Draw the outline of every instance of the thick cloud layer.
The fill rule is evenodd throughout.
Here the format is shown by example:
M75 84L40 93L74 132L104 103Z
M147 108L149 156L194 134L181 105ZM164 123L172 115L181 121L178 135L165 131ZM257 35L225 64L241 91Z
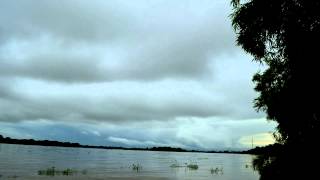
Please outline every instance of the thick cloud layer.
M250 62L251 57L247 56L237 47L229 18L231 10L228 2L207 0L201 1L148 1L144 0L132 1L80 1L72 0L68 1L48 0L40 1L30 0L21 2L5 0L0 2L0 125L0 133L17 137L52 138L71 140L89 143L88 139L96 138L95 144L101 144L133 146L150 146L173 145L192 148L241 147L240 139L245 143L245 136L264 133L275 125L263 123L263 113L256 113L252 106L252 101L257 94L253 91L252 76L260 67ZM236 126L242 127L247 124L252 128L257 120L262 128L254 133L247 128L232 135ZM43 127L46 131L30 127L30 124ZM204 133L217 132L208 138L204 137ZM146 132L147 136L138 132L142 131ZM50 129L54 135L49 135Z
M234 102L233 104L225 103L231 100L225 95L220 92L213 93L215 90L211 87L204 88L196 82L192 81L183 82L175 81L165 81L154 83L143 84L134 82L118 83L92 84L79 86L67 86L56 84L55 85L33 81L27 81L19 80L21 84L11 88L11 90L4 88L2 91L1 106L4 111L0 112L1 121L9 121L36 120L45 119L59 121L87 120L117 122L130 121L165 120L165 121L175 119L181 117L222 117L227 118L233 117L241 119L259 117L252 109L247 109L241 106L246 105L245 101ZM244 112L241 112L242 107Z
M142 1L135 4L124 4L120 2L106 2L98 1L94 3L86 1L54 1L48 0L37 2L31 0L18 3L11 1L2 1L0 16L1 58L0 71L2 76L25 77L62 82L87 82L125 80L156 80L166 78L197 78L210 75L211 69L207 67L212 59L216 59L221 53L231 53L235 51L233 35L229 24L224 22L229 12L223 7L224 3L211 3L204 1L194 7L194 3L182 2L157 2L145 5Z

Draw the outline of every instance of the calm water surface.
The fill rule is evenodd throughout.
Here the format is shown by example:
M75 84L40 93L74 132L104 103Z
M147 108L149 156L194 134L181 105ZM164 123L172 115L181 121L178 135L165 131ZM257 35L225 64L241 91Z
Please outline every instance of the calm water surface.
M136 179L148 179L159 178L180 180L181 179L197 179L206 180L210 179L223 180L259 180L259 174L250 167L253 156L249 155L227 154L191 153L169 152L133 151L125 150L110 150L96 149L74 148L52 147L0 144L0 179L7 179L11 178L20 179L66 179L70 178L79 179L101 179L124 178L131 179L133 176ZM53 166L57 169L63 169L70 168L80 172L86 170L86 174L78 173L71 177L59 176L49 177L37 175L39 170L44 170ZM186 167L180 167L176 168L170 167L173 163L177 163L182 166L186 163L195 163L200 167L196 170L192 170ZM133 164L140 164L143 168L137 172L129 166ZM221 173L211 173L210 168L223 168Z

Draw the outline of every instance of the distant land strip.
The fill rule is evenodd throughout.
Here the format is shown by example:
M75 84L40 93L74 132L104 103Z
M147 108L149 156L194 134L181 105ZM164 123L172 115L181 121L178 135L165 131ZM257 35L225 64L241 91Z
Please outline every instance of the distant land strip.
M179 152L191 152L212 153L224 153L245 154L262 154L264 153L264 149L270 147L270 145L265 147L256 147L256 148L245 151L231 151L227 150L223 151L208 151L192 150L188 150L180 148L172 147L154 147L148 148L150 147L144 148L130 148L124 147L104 146L84 145L77 143L67 142L63 142L47 140L22 139L15 139L8 137L4 137L0 134L0 143L7 144L13 144L28 145L49 146L64 147L85 148L106 149L110 149L129 150L150 151L158 151Z

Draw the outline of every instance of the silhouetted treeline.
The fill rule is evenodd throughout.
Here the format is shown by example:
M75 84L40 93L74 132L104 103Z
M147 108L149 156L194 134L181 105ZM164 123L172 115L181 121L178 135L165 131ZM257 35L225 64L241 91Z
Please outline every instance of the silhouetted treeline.
M148 150L155 151L167 151L182 152L187 152L187 150L180 148L166 147L153 147Z
M49 146L68 147L74 147L89 148L108 149L113 149L132 150L139 150L158 151L164 151L183 152L189 152L186 150L181 148L167 147L162 147L142 148L131 148L121 147L103 146L83 145L82 145L78 143L64 142L45 140L23 139L13 139L9 137L3 137L1 134L0 136L0 143L13 144L32 145Z
M55 141L45 140L23 139L13 139L9 137L5 137L5 139L1 134L0 137L0 143L16 144L31 145L51 146L69 147L79 147L83 146L78 143L64 142Z
M274 155L276 155L283 151L285 147L284 145L278 143L274 143L276 144L273 144L261 147L256 147L252 149L245 151L243 152L249 154L261 155L261 154L273 156Z
M78 143L64 142L45 140L24 139L13 139L9 137L4 137L0 134L0 143L13 144L32 145L47 146L68 147L88 148L103 149L112 149L129 150L150 151L158 151L179 152L192 152L213 153L238 153L236 154L252 153L248 151L208 151L192 150L188 150L177 147L154 147L148 148L150 147L144 148L135 148L137 147L129 148L125 147L109 146L100 146L86 145L82 145Z

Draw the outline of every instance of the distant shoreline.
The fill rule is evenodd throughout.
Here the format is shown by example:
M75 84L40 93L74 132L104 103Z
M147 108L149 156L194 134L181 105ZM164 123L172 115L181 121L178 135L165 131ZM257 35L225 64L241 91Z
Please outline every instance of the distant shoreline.
M81 145L83 144L69 142L65 142L46 140L23 139L15 139L8 137L4 137L0 134L0 144L9 144L28 145L41 146L64 147L83 148L104 149L110 150L114 149L123 150L128 150L149 151L154 151L175 152L188 152L209 153L219 153L240 154L255 154L250 151L252 150L244 151L231 151L227 150L223 151L206 151L192 150L188 150L180 148L172 147L162 147L132 148L121 147L107 146Z

